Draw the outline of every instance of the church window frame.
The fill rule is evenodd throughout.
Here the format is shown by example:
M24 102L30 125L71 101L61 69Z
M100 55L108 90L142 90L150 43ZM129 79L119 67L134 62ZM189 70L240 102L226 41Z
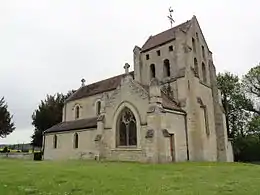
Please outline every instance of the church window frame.
M203 108L204 118L205 127L206 135L209 136L210 134L209 126L208 117L208 111L206 106L204 104Z
M53 137L53 148L56 149L57 147L57 143L58 139L57 141L57 136L56 133Z
M196 41L193 37L192 40L192 48L194 52L195 54L196 52Z
M73 145L74 149L75 149L79 148L79 138L78 133L74 133L73 141Z
M151 79L156 77L156 75L155 64L151 64L150 67L150 77Z
M164 77L170 77L171 76L170 65L170 61L167 59L166 58L163 62L163 67Z
M146 60L149 60L150 58L149 54L146 54Z
M101 114L101 101L100 100L96 102L96 114L97 116Z
M75 119L79 119L80 117L80 106L78 104L75 108Z
M204 62L202 62L202 78L204 83L208 82L207 81L207 75L206 66Z
M173 46L171 46L173 45L169 46L169 52L172 52L173 50Z
M199 36L197 31L196 33L196 38L198 42L199 40Z
M198 62L197 58L194 58L194 70L195 72L198 76L199 78L199 69Z
M202 50L202 56L205 60L205 48L202 44L201 48Z
M124 107L121 111L118 117L117 121L117 125L116 130L117 128L117 144L116 142L117 147L137 147L137 122L134 114L129 107Z

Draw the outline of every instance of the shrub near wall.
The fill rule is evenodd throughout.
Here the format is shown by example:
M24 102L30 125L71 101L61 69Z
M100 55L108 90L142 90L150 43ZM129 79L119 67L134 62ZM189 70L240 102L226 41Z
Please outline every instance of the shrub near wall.
M248 135L243 137L242 136L238 137L234 140L234 153L235 161L244 162L260 162L260 138L257 136L252 135Z
M34 155L34 160L37 161L41 161L42 160L43 152L39 151L41 152L35 152Z

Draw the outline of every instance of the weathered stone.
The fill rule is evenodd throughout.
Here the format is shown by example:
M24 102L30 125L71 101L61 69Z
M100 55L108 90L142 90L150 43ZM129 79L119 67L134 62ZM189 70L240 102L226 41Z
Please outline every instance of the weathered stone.
M125 64L124 74L89 85L81 86L74 95L66 101L63 110L63 123L59 126L71 121L96 117L97 126L91 129L81 129L89 126L84 124L78 129L72 128L62 132L47 132L44 136L44 159L101 159L129 161L137 161L153 163L161 163L173 161L177 162L190 160L195 161L232 161L232 147L231 142L227 137L224 112L216 82L216 72L212 57L212 53L209 49L195 15L192 19L176 27L149 38L142 48L135 46L133 53L134 63L134 72L129 72L129 64ZM135 132L128 141L123 144L124 139L120 138L120 128L123 132L125 127L130 128L131 123L131 131ZM74 136L77 131L79 139L79 148L73 148ZM131 121L128 115L123 113L128 108L132 113ZM79 118L75 118L76 107L79 107ZM57 148L53 147L55 135L57 139ZM194 70L195 57L199 68ZM150 69L153 63L155 70ZM97 106L101 106L97 113ZM205 69L201 68L204 62ZM132 138L136 135L136 139Z
M146 138L153 138L154 134L154 130L152 129L148 129L146 133L145 139Z

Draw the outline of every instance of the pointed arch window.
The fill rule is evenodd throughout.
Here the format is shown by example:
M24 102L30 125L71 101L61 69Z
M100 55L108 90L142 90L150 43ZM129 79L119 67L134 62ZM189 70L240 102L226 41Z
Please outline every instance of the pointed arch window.
M170 63L168 59L165 59L164 62L164 70L163 68L164 73L164 77L170 77Z
M80 107L78 106L76 106L75 111L75 119L78 119L80 114L79 111L80 113Z
M57 146L57 135L54 135L53 138L53 148L55 148L56 150Z
M150 75L151 79L156 77L155 66L155 64L151 64L150 67Z
M194 65L195 75L196 73L199 78L199 73L198 62L196 58L194 58Z
M117 146L136 146L137 144L137 133L136 120L134 115L130 109L128 108L124 108L119 116L117 123Z
M99 100L96 104L96 115L99 115L101 111L101 102Z
M205 82L206 84L207 80L206 67L204 63L202 61L202 70L203 82Z
M195 54L196 52L196 43L194 38L192 38L192 47Z
M77 149L78 147L79 142L78 133L75 133L74 136L74 148Z

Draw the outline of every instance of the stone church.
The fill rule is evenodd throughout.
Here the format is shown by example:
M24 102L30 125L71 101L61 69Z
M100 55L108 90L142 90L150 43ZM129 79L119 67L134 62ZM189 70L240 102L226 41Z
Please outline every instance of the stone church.
M233 161L232 145L227 136L225 116L216 82L216 71L212 55L195 15L194 15L190 20L156 35L150 36L142 47L135 46L133 50L133 62L134 72L129 72L129 63L125 64L123 74L88 85L83 84L77 91L66 100L63 110L63 118L62 122L48 129L44 133L43 144L44 160L61 159L85 159L146 162L159 163L190 161Z

